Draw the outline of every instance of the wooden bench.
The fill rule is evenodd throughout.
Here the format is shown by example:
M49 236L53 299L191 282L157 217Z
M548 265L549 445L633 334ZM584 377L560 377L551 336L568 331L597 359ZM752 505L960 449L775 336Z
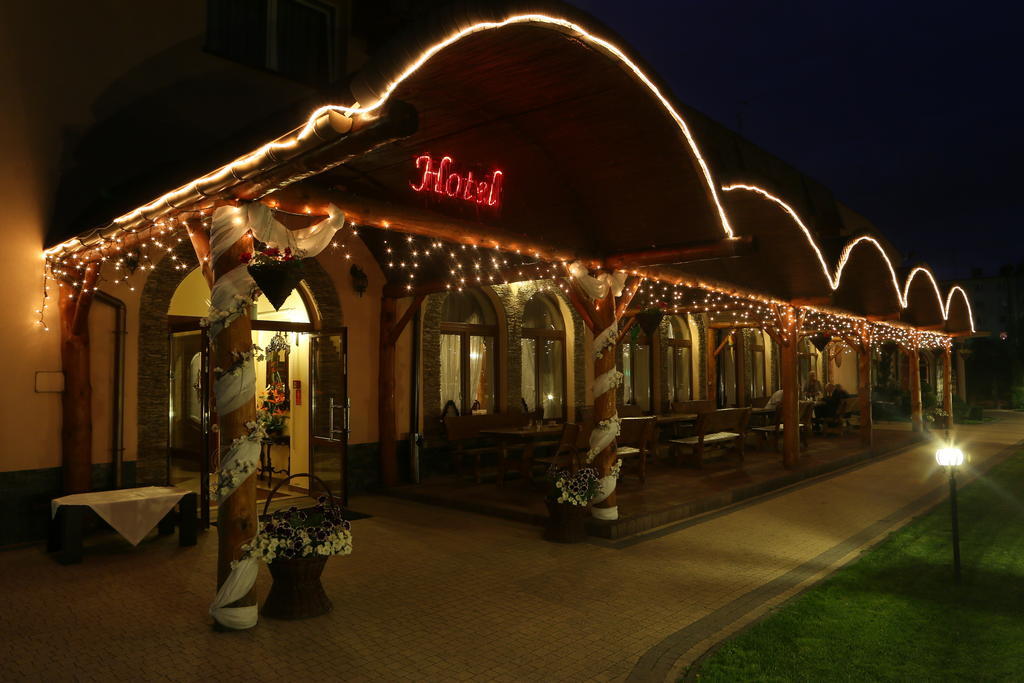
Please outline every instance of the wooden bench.
M677 462L682 463L684 454L688 455L687 462L701 468L708 449L731 448L737 452L739 461L743 462L744 452L744 444L749 422L750 408L734 408L701 413L698 418L695 429L695 435L683 438L671 439L670 442L675 450Z
M649 450L654 443L657 424L657 416L649 416L647 417L628 417L621 420L620 433L617 439L616 456L626 461L636 458L638 462L638 473L642 487L646 483L646 463Z
M481 483L481 457L490 454L500 457L501 449L492 439L486 439L484 443L477 445L481 440L480 431L488 429L521 427L527 424L529 417L521 413L503 413L501 414L453 416L445 417L444 422L447 439L452 448L452 454L457 477L461 479L464 475L464 461L467 457L472 459L474 482Z
M785 431L785 426L782 420L782 407L780 404L776 409L772 425L755 427L749 430L761 436L763 443L767 444L768 435L772 436L774 440L773 444L776 452L779 448L780 439ZM813 421L814 401L802 401L799 406L799 421L798 426L800 443L805 451L808 447L808 437L813 427Z

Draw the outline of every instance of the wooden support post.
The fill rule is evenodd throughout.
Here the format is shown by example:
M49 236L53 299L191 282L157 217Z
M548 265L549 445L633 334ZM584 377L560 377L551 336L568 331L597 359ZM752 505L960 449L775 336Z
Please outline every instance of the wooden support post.
M398 484L396 406L396 349L398 340L406 326L425 299L425 295L417 295L412 301L401 317L397 318L397 298L385 296L381 300L379 352L378 436L379 446L379 462L381 481L384 486L390 487ZM416 396L411 400L419 400Z
M80 291L62 282L58 287L60 322L61 359L65 382L62 398L62 488L65 493L85 492L91 490L92 441L91 376L90 344L88 318L100 264L91 263L84 269Z
M869 343L861 343L857 349L859 381L858 391L859 405L860 439L862 446L869 448L873 445L872 391L871 378L871 348Z
M749 405L748 394L748 385L746 381L747 364L746 349L743 329L737 329L734 334L734 346L733 344L736 388L736 407L745 407Z
M708 325L705 331L705 339L706 391L706 399L717 405L717 361L715 331Z
M910 393L910 401L912 430L920 433L923 429L923 421L920 368L919 361L919 353L917 347L913 346L907 351L908 369L908 389Z
M384 486L389 487L398 484L397 461L397 438L395 402L396 396L396 344L392 337L392 331L396 322L397 308L397 299L384 296L381 300L380 318L379 371L378 390L378 409L380 469L381 480Z
M239 559L242 546L255 536L257 530L256 495L256 477L252 473L218 508L218 587L222 584L231 572L231 562ZM213 367L229 368L234 364L233 352L243 352L251 348L253 342L250 316L246 314L233 319L212 342ZM234 439L249 434L246 424L256 419L255 401L249 401L227 415L218 414L218 432L221 453L227 453ZM252 251L252 238L247 232L219 258L213 269L215 281L228 273L239 264L241 255ZM235 607L256 604L255 591L251 592L230 606Z
M799 357L798 353L800 324L796 311L790 309L780 314L780 371L781 387L783 391L782 403L783 443L783 463L786 468L795 468L799 461L799 397L798 374Z
M945 347L943 354L943 409L946 413L945 424L946 429L952 429L953 425L953 392L952 387L953 383L952 370L952 345Z

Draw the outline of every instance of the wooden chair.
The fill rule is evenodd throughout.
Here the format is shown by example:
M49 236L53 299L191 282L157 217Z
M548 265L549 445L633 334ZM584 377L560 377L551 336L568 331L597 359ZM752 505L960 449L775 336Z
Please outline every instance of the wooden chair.
M628 417L621 420L620 434L617 439L616 456L625 460L636 458L638 462L638 472L642 487L646 483L646 463L649 449L655 441L657 419L654 415L645 417Z
M566 468L574 472L579 468L581 460L581 451L579 443L582 425L574 423L565 423L555 452L551 455L532 459L534 463L541 463L551 467ZM582 453L587 452L583 448Z
M813 428L813 419L814 401L803 401L799 403L798 414L799 421L798 426L800 442L805 451L808 447L808 437ZM766 446L768 435L772 436L774 440L774 450L779 450L780 439L784 433L785 427L782 421L782 405L776 408L774 420L772 425L751 428L751 431L761 436L763 442Z
M520 413L509 413L505 414L449 416L444 419L447 440L452 447L452 454L457 477L461 479L464 475L464 461L467 457L473 460L473 476L476 483L481 483L481 459L483 455L493 454L501 458L501 448L491 440L482 440L480 432L485 429L521 426L526 423L526 416Z
M851 432L852 426L850 418L852 413L859 413L859 400L857 396L845 398L841 400L835 415L822 418L820 421L822 428L822 432L826 434L831 433L839 436L843 436Z
M684 453L688 453L689 463L702 468L707 449L730 448L737 452L739 460L742 464L744 457L744 444L749 422L750 408L734 408L701 413L698 418L695 436L670 440L676 452L677 462L682 462Z
M750 401L752 408L757 409L765 407L770 397L766 396L752 398Z

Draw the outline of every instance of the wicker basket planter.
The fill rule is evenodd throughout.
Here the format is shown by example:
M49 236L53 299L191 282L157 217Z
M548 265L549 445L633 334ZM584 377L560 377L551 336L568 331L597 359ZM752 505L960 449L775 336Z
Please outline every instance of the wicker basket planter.
M549 515L543 535L544 540L562 543L574 543L584 541L587 536L585 525L587 517L587 507L569 504L558 503L554 498L546 498L545 501Z
M332 604L321 583L321 574L329 557L317 556L291 559L277 558L268 565L273 579L273 584L261 611L263 616L279 619L301 619L315 617L325 614L331 610Z
M325 591L321 582L323 570L330 555L310 554L298 557L286 557L280 554L267 564L274 582L260 612L266 617L289 620L310 618L325 614L332 609L332 604ZM326 512L313 514L336 515L336 520L328 522L336 527L341 510L329 488L320 478L312 474L301 473L287 476L273 488L264 505L262 518L267 520L270 503L274 495L286 482L299 477L307 477L322 488L326 494L318 499ZM296 510L300 520L307 520L306 511L297 511L294 507L286 511L279 511L268 521L287 525L289 517ZM301 527L314 533L324 534L324 518L314 521L314 526ZM341 520L347 533L349 523ZM304 544L298 539L296 549ZM294 530L289 538L296 538Z

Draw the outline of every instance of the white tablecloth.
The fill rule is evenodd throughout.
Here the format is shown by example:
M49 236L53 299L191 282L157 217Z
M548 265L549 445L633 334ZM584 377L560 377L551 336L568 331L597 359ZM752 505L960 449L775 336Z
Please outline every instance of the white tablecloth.
M57 509L62 505L77 505L88 506L132 544L137 545L179 501L189 491L172 487L143 487L67 495L52 500L52 515L56 516Z

